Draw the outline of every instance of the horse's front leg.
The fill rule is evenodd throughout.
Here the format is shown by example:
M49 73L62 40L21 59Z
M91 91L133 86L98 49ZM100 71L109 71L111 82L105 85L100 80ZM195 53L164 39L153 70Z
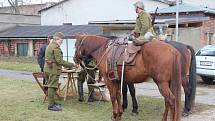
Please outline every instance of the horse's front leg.
M116 84L111 81L107 81L107 86L109 90L110 94L110 96L112 104L112 115L111 120L113 121L117 121L118 114L118 110L117 95L117 89L116 91L117 87L118 86L114 85Z
M118 119L121 119L121 117L123 113L122 103L121 98L121 92L120 88L121 88L119 83L118 82L117 89L117 94L115 95L117 95L116 99L117 97L118 109Z

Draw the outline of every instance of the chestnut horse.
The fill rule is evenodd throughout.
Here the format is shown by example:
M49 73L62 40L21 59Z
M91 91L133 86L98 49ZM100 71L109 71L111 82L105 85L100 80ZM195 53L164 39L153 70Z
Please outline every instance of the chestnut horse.
M182 67L181 71L182 79L182 84L185 94L185 101L184 105L183 116L188 116L191 112L195 102L196 86L196 64L195 53L194 49L190 46L185 44L174 41L166 41L166 42L175 48L180 52L182 56L181 57ZM134 84L129 84L129 89L131 94L133 105L132 113L134 110L134 113L137 112L137 103L135 93L135 89ZM127 85L124 87L123 85L123 109L125 106L126 108L128 104L127 95ZM125 89L125 93L124 91Z
M159 40L155 40L147 43L142 46L140 51L135 58L136 62L135 66L125 66L124 76L125 75L124 81L135 83L140 83L146 81L148 77L151 77L157 85L161 94L164 98L165 104L165 111L163 117L163 121L167 121L168 112L170 108L171 115L170 117L172 121L180 121L181 115L180 116L181 88L182 83L181 80L181 54L174 48L168 44ZM108 80L107 63L107 54L112 47L108 47L108 38L92 35L75 35L76 41L75 48L76 46L75 59L75 63L81 63L82 56L90 55L91 57L95 59L97 63L97 67L101 73L109 90L112 104L112 120L114 121L120 119L123 113L121 99L121 94L120 90L121 82L119 81L114 81ZM121 77L121 72L122 66L118 66L118 73Z

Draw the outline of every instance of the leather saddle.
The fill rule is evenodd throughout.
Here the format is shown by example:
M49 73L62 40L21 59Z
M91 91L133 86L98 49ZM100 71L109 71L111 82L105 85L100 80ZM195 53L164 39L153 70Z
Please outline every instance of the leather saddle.
M114 60L115 61L117 65L122 65L124 60L126 66L127 65L135 65L135 58L139 51L140 51L141 47L142 46L137 46L133 45L133 43L127 39L123 38L117 38L116 40L112 40L112 42L111 42L109 47L111 47L111 49L108 54L108 61Z

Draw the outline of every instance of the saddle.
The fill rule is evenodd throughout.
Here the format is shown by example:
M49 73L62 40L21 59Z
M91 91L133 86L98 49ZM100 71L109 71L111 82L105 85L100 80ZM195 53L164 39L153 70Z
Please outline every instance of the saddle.
M135 62L135 58L138 52L140 51L141 47L142 46L136 46L131 43L128 39L122 38L118 38L115 40L111 40L110 44L109 42L109 47L111 48L107 56L107 60L108 68L109 75L115 75L113 78L116 77L118 78L118 75L116 74L117 70L117 66L119 65L123 65L123 60L124 62L124 64L130 66L134 66L136 61Z
M135 65L135 58L138 52L140 51L141 47L142 46L137 46L133 45L133 43L132 42L127 40L128 39L121 38L116 39L118 40L112 40L112 41L109 47L111 47L111 49L108 54L108 61L115 60L116 64L118 65L122 65L124 60L125 64L126 65L131 65L129 66ZM126 52L125 50L126 48Z

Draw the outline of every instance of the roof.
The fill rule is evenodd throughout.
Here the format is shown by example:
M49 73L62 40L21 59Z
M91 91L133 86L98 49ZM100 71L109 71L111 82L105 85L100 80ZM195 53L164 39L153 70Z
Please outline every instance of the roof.
M62 32L65 34L66 38L73 38L76 33L86 33L91 34L100 35L104 32L102 32L102 28L98 26L96 26L90 25L92 26L86 25L60 25L56 26L17 26L6 31L0 33L0 39L9 39L14 38L18 39L25 38L46 38L49 36L55 35L53 34L56 32Z
M41 12L49 9L56 6L68 1L70 0L63 0L59 2L50 6L40 10L39 12Z
M175 1L167 0L153 0L155 1L163 3L170 5L176 4L175 3Z
M209 17L199 16L181 16L183 17L179 17L179 24L190 23L201 22L207 20L209 20ZM170 16L172 17L166 16L158 16L157 18L156 16L155 23L159 24L163 24L174 25L176 24L176 20L175 16Z
M91 21L87 24L92 25L108 26L123 27L134 27L134 25L136 22L136 20L114 20L110 21ZM201 22L205 20L209 20L209 17L201 16L182 16L180 17L179 18L179 24L190 23ZM158 24L163 24L174 25L176 21L175 18L176 20L175 16L156 16L155 23Z
M182 3L183 4L179 4L178 9L179 12L199 12L210 13L215 14L215 10L213 9L208 8L199 6L196 6L188 4ZM161 9L158 9L157 13L175 13L177 9L177 8L176 4L175 6L173 6ZM154 11L153 11L149 13L154 13Z

